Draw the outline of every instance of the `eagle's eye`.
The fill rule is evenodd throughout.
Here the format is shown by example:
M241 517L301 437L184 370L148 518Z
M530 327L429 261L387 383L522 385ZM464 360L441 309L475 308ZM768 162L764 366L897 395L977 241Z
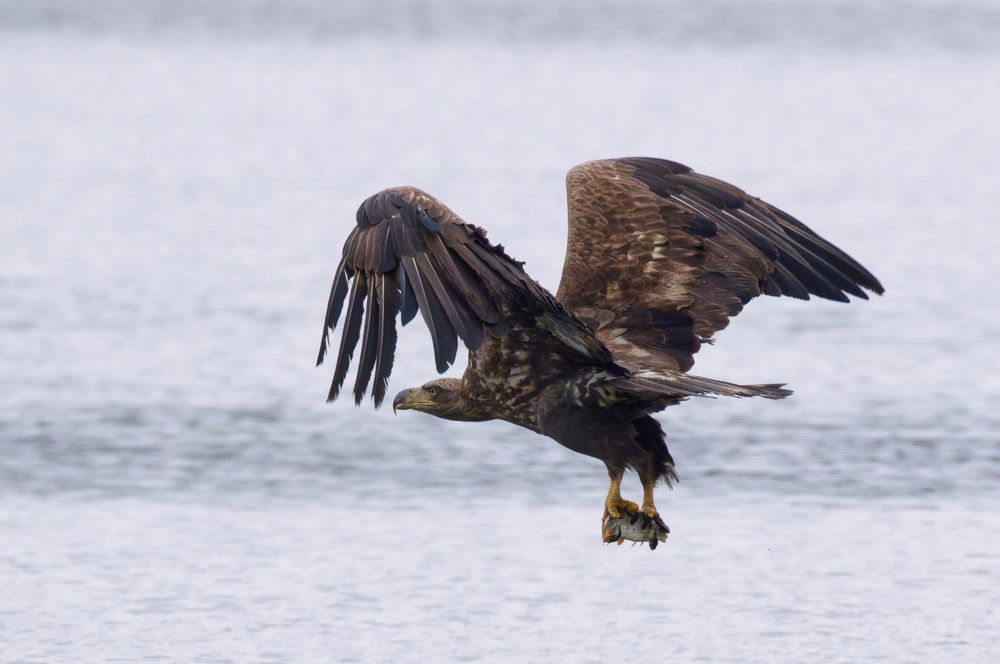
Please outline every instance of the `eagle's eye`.
M435 397L438 393L440 388L437 386L429 386L426 390L431 397Z

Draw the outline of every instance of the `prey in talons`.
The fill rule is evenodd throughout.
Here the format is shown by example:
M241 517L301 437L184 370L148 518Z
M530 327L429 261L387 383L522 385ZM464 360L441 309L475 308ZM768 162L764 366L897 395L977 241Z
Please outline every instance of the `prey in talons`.
M636 510L631 512L624 513L617 517L613 517L606 511L602 519L602 538L605 543L617 542L620 546L625 540L641 543L648 543L651 550L655 550L660 542L665 542L670 531L668 527L658 515L650 516L640 511Z

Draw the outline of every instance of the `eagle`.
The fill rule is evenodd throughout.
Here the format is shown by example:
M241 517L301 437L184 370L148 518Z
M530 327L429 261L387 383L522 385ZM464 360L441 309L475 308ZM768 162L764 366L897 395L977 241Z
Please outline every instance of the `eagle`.
M502 420L548 437L571 450L604 461L610 478L602 519L603 541L624 540L624 530L612 524L636 524L652 549L670 532L653 503L657 482L671 486L678 479L661 424L651 415L692 396L717 396L783 398L792 393L780 384L736 384L689 373L698 350L757 296L819 297L843 302L885 292L879 281L855 260L792 216L728 183L669 160L637 157L590 161L572 168L567 175L568 243L560 284L555 296L538 283L481 228L465 221L434 197L414 187L391 187L362 202L335 272L327 306L317 366L331 347L328 333L345 317L328 402L339 396L359 341L361 345L352 396L359 406L370 388L376 409L384 402L397 344L397 316L404 326L420 313L430 333L437 373L444 373L456 359L459 339L469 351L467 368L461 378L438 378L394 395L393 410L415 410L449 420L471 422ZM619 487L626 469L637 473L643 492L641 505L623 498Z

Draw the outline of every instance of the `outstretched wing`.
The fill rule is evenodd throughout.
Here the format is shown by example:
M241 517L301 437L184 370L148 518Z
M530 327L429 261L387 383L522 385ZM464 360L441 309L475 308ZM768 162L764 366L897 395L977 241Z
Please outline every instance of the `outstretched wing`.
M611 350L617 362L633 370L670 371L691 369L694 353L751 300L761 294L809 299L810 295L847 302L848 294L867 299L864 288L879 294L884 290L876 278L848 255L787 214L729 184L694 172L683 164L652 158L628 158L587 162L572 169L567 176L569 216L568 249L557 297L590 326Z
M345 320L329 400L336 399L344 382L357 342L361 340L359 366L354 387L355 403L361 402L374 371L373 396L377 407L384 399L397 341L396 318L399 314L404 326L420 312L430 332L438 372L443 372L455 361L459 338L470 351L480 348L487 330L496 335L504 334L511 311L541 312L552 336L575 352L611 361L610 353L588 328L523 271L521 264L507 256L501 246L490 245L482 229L466 223L439 201L416 188L402 187L385 190L367 199L357 211L357 224L347 239L329 297L317 365L323 361L328 349L329 331L336 326L346 303Z

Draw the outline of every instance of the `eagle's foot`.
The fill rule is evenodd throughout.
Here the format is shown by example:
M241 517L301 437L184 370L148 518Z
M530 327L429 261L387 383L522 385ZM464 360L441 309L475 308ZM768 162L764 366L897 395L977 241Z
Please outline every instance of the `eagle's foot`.
M639 506L634 502L625 499L620 496L615 497L613 496L606 500L602 521L608 518L619 519L627 516L630 517L639 513Z
M670 532L669 528L662 519L653 505L649 504L650 505L643 505L640 511L644 526L668 533Z

